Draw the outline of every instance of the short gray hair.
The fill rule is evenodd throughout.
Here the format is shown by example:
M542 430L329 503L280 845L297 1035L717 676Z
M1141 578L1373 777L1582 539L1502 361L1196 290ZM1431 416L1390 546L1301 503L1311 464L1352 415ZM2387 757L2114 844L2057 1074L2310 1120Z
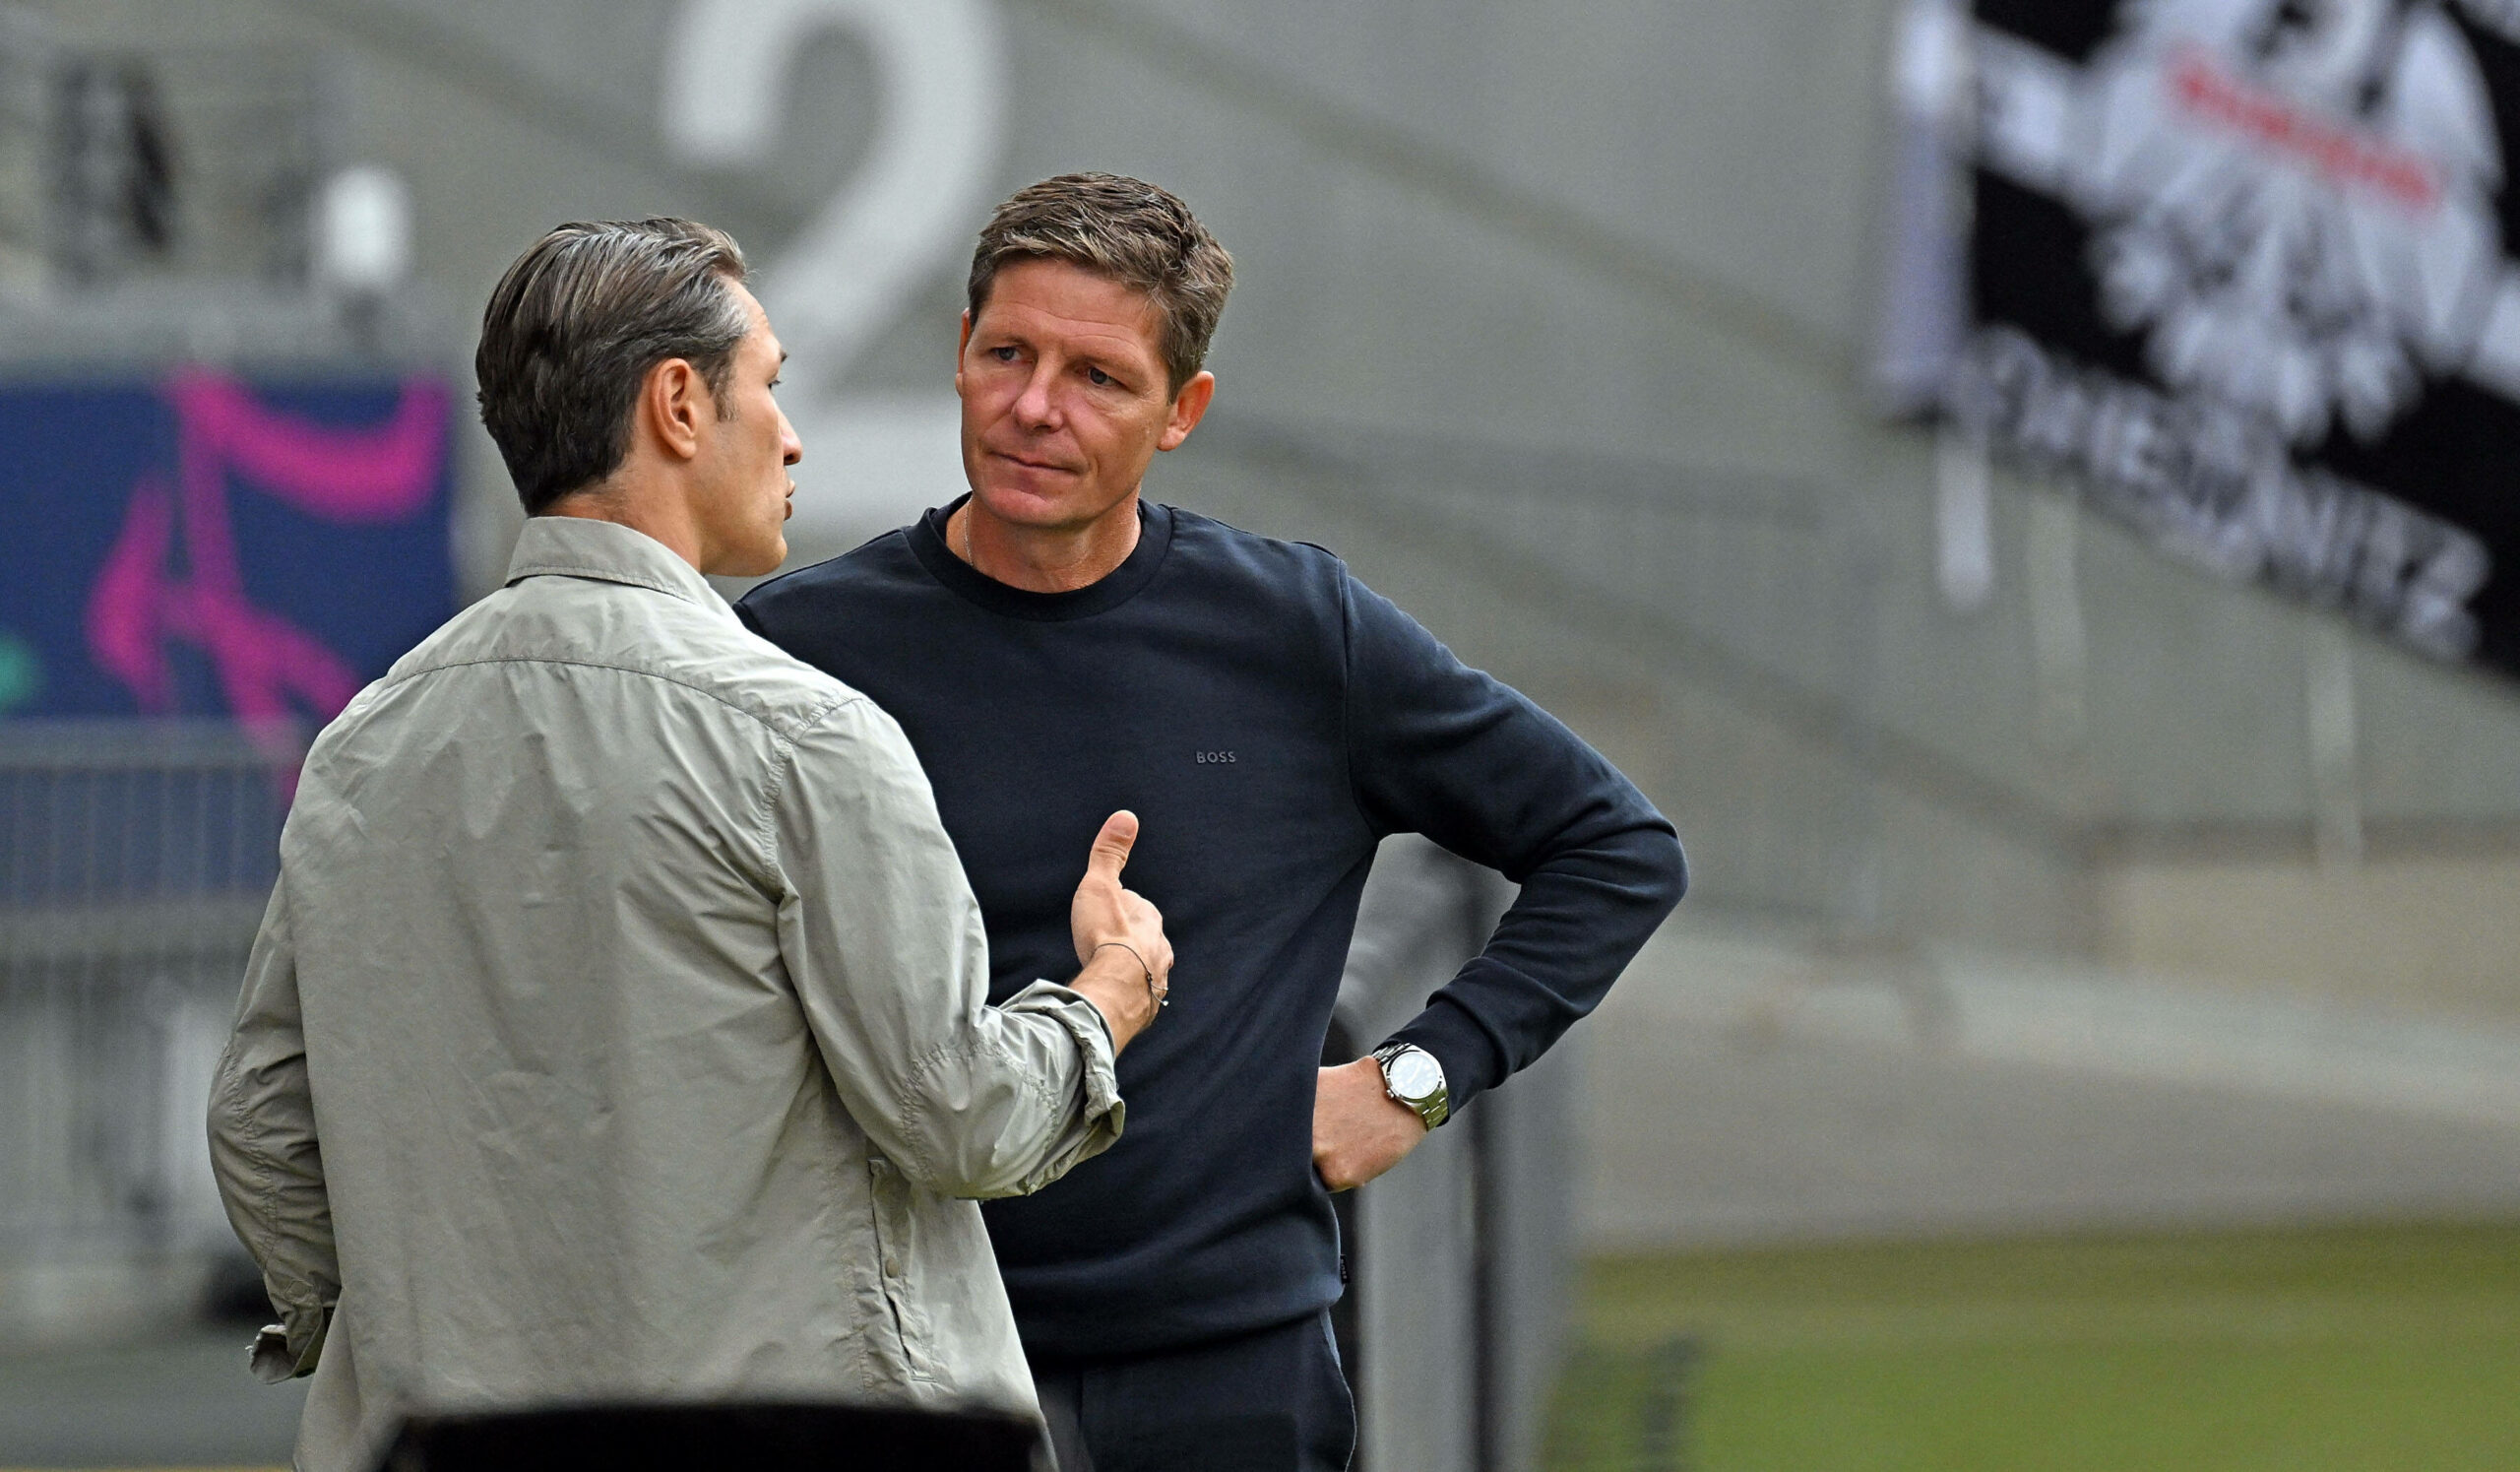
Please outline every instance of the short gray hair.
M700 372L724 416L725 384L735 349L750 327L747 310L731 288L747 276L743 252L731 236L712 226L671 217L629 222L573 223L553 228L512 264L486 304L475 363L481 419L502 454L528 515L541 515L556 499L610 476L628 455L634 400L650 368L670 358L686 359Z
M1162 319L1161 349L1173 394L1201 369L1233 281L1233 259L1174 194L1140 180L1094 171L1059 175L1022 189L999 206L981 231L967 286L968 307L976 323L1001 267L1026 258L1063 261L1114 280L1151 297Z

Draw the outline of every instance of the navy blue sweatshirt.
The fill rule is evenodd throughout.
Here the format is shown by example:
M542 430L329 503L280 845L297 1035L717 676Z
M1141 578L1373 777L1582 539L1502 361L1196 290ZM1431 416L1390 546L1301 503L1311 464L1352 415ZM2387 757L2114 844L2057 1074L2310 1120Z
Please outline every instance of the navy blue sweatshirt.
M1489 941L1399 1035L1442 1063L1456 1111L1535 1058L1595 1004L1682 894L1684 863L1672 828L1610 763L1524 696L1469 667L1322 548L1262 538L1176 508L1143 504L1139 545L1117 569L1085 590L1041 595L993 582L954 556L941 537L949 506L837 558L756 587L737 609L751 628L870 697L899 721L921 760L986 921L994 998L1075 972L1068 908L1092 839L1112 810L1134 809L1143 825L1123 880L1161 908L1176 955L1170 1005L1118 1060L1127 1123L1118 1143L1035 1196L986 1203L986 1220L1029 1354L1050 1360L1149 1353L1280 1323L1321 1311L1340 1295L1335 1216L1310 1158L1316 1069L1374 846L1390 832L1417 831L1523 886Z

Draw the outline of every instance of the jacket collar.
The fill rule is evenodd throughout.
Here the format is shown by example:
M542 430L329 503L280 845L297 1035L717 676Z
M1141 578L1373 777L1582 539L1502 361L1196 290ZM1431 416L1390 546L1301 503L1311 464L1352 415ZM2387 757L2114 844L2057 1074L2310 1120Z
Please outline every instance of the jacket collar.
M646 588L693 602L720 612L730 612L725 603L696 568L659 542L626 526L588 518L546 515L529 518L519 536L505 581L510 585L534 576L556 575L599 580Z

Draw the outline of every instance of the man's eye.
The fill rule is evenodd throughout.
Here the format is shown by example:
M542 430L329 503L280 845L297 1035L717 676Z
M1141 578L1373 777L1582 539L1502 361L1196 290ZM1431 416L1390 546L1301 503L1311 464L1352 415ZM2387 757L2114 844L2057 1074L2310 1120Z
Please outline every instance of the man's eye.
M1010 346L1002 346L987 350L990 355L1000 362L1015 362L1018 355L1018 350Z
M1089 381L1096 386L1108 386L1116 382L1112 377L1098 367L1090 367L1086 370Z

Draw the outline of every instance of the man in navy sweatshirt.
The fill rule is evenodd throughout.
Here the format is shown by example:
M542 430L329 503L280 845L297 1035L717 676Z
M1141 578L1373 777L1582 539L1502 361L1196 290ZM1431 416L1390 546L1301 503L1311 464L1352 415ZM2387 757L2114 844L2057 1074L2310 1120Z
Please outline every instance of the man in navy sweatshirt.
M1187 440L1216 391L1201 364L1232 280L1231 259L1175 196L1138 180L1080 173L1030 186L1002 204L979 236L956 374L969 495L848 554L758 587L738 607L751 628L871 697L903 726L983 908L996 992L1011 992L1068 959L1072 856L1118 807L1143 819L1130 878L1165 913L1175 947L1173 1006L1120 1060L1127 1128L1115 1146L1038 1196L987 1203L987 1223L1064 1472L1201 1467L1343 1468L1354 1444L1354 1419L1326 1317L1341 1289L1332 1192L1374 1179L1464 1105L1529 1063L1594 1005L1682 894L1685 866L1672 827L1609 762L1525 697L1471 668L1319 547L1269 540L1139 496L1151 458ZM1415 830L1522 886L1483 951L1367 1058L1317 1066L1362 888L1379 838Z

